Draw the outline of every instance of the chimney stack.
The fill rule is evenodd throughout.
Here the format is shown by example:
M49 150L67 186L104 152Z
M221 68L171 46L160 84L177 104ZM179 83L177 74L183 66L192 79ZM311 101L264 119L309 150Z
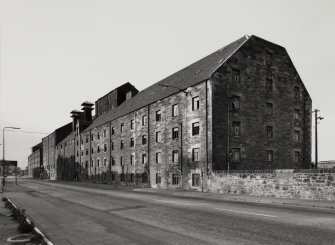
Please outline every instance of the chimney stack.
M82 107L83 105L82 111L83 109L84 117L84 121L90 122L91 120L92 122L92 112L94 104L90 102L86 101L81 104Z
M76 130L77 123L81 116L82 112L78 110L75 110L71 111L72 116L71 114L71 117L73 118L72 127L74 133Z

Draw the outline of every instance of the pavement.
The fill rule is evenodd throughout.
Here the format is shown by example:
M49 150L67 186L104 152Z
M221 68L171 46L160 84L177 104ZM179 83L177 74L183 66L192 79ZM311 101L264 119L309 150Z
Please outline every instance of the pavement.
M11 183L6 186L3 195L8 197L18 206L25 209L27 214L47 237L56 244L176 244L334 244L335 238L335 216L334 203L323 201L317 201L290 199L269 198L188 191L159 190L147 188L139 188L88 183L57 181L46 181L27 179L20 179L18 187Z
M4 202L0 200L0 245L5 244L7 244L6 240L10 237L16 236L21 234L17 231L17 227L18 225L16 221L12 219L13 218L9 216L11 213L9 209L5 207L5 202Z

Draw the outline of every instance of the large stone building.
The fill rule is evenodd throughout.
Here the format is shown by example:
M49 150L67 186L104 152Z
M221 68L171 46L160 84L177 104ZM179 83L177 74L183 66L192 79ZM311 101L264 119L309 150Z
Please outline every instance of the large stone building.
M255 36L245 36L236 41L149 87L140 92L128 82L95 101L95 115L92 117L93 103L84 102L82 111L72 110L72 132L57 142L56 132L43 139L43 164L51 178L71 180L83 180L107 183L144 184L154 187L171 188L200 189L204 179L213 171L297 168L311 168L311 116L312 104L311 99L289 56L284 48Z
M28 157L28 176L30 177L39 178L42 169L41 168L43 165L43 147L42 143L40 143L32 147L32 152Z

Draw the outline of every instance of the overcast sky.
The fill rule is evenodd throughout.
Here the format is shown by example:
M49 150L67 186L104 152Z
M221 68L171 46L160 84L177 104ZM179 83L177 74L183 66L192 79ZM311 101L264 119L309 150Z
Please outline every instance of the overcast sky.
M71 121L69 112L79 108L83 101L94 101L116 87L126 82L130 82L141 90L237 39L246 34L258 36L285 47L292 59L313 100L313 107L321 110L320 114L326 118L319 124L319 160L335 159L335 116L334 112L335 68L335 1L320 0L316 1L299 0L279 1L238 1L152 0L115 1L109 0L0 0L1 27L0 128L7 126L20 127L22 131L51 133L55 129ZM27 165L27 158L31 151L31 146L37 144L46 135L33 133L6 131L6 159L18 160L21 167Z

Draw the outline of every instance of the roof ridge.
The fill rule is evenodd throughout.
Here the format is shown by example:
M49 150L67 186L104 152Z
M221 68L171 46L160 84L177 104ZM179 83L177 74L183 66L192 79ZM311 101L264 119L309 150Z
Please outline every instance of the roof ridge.
M189 87L193 86L207 79L209 79L213 72L220 66L248 40L249 40L246 35L236 40L191 64L140 91L132 98L124 102L117 107L95 118L92 124L83 131L84 132L107 123L127 114L151 104L155 101L163 99ZM164 83L171 86L163 88L158 85ZM179 87L179 90L175 89Z

